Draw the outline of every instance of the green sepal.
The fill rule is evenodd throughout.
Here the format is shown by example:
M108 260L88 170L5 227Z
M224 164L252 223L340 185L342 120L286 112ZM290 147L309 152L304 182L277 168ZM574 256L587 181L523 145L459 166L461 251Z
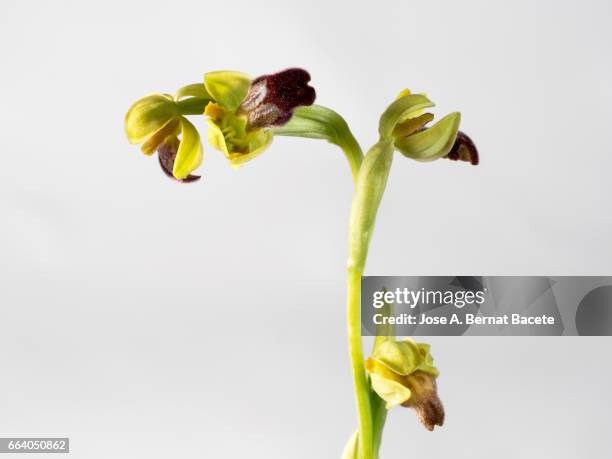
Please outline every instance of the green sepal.
M281 127L274 128L272 131L275 135L288 136L325 140L340 147L344 152L355 175L356 175L362 160L362 153L361 148L351 132L347 123L339 114L332 110L323 106L317 105L298 107L294 112L290 121Z
M153 94L144 97L135 102L128 111L125 117L125 130L128 140L132 144L137 144L142 142L169 122L173 118L178 116L176 105L170 96L159 94Z
M426 108L433 107L434 103L429 100L426 96L419 94L410 94L412 95L403 96L394 101L385 111L380 118L379 129L380 138L383 140L390 138L397 124L405 120L411 116L416 116L422 110Z
M211 96L206 89L205 85L202 83L196 83L187 85L179 89L176 93L174 97L175 100L181 100L182 98L189 97L203 98L205 99L212 100Z
M409 339L398 341L386 341L377 346L371 357L384 365L398 375L406 376L416 371L423 360L423 357L417 343Z
M196 169L200 166L203 160L203 150L199 134L195 127L184 117L181 121L181 139L173 167L173 173L174 177L180 180L184 179Z
M216 102L228 110L233 111L237 109L246 96L251 86L251 78L247 75L243 73L234 71L213 71L205 74L204 81L205 88Z
M356 189L354 194L349 226L349 238L350 256L347 269L361 273L364 267L377 213L386 185L393 158L394 149L391 139L375 144L366 155L360 168L357 179Z
M429 128L420 132L404 137L397 138L395 142L395 147L405 156L412 159L423 162L432 161L446 156L452 148L456 138L460 123L461 117L459 112L455 112L448 115Z
M376 374L370 374L371 384L372 382L372 388L378 395L381 398L386 402L386 409L388 410L405 402L411 397L411 390L398 382L383 377Z

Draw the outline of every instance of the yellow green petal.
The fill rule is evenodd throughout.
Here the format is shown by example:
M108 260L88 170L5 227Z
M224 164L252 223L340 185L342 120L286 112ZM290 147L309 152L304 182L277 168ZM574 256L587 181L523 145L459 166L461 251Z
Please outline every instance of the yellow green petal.
M128 111L125 117L125 130L129 142L133 144L141 143L167 123L171 119L177 116L177 110L172 98L166 95L158 94L154 94L142 98L135 102Z
M221 129L217 123L211 119L209 119L208 122L209 127L208 132L208 142L211 146L219 151L223 152L225 156L229 158L229 153L225 138Z
M141 149L144 154L149 155L153 154L169 135L177 135L180 128L180 119L173 118L167 122L167 123L154 133L142 144Z
M456 112L450 114L428 129L406 137L396 139L395 144L396 148L406 157L420 161L432 161L446 156L452 148L456 137L460 122L460 113Z
M196 169L200 166L203 160L203 152L199 134L195 127L184 117L181 121L181 139L175 160L173 170L174 177L180 180L184 179Z
M404 403L411 397L411 391L407 387L395 381L383 377L376 374L370 374L371 381L373 390L386 402L386 408L389 409Z
M229 157L232 168L237 168L241 166L245 163L255 158L264 152L272 142L273 134L269 131L260 131L250 144L248 153L231 153L230 151Z
M175 100L179 100L186 97L195 97L199 98L210 99L211 97L207 91L203 83L197 83L193 84L187 85L179 89L174 96Z
M408 375L414 372L419 366L423 360L419 346L412 340L408 339L399 342L391 341L382 342L374 351L371 358L384 365L398 375Z
M216 102L231 111L236 110L246 96L251 86L251 78L247 75L243 73L234 71L214 71L205 74L204 82L206 89Z
M396 137L403 137L411 135L418 131L428 123L434 119L434 115L430 113L426 113L419 116L409 118L406 120L396 125L395 129L393 131L393 135Z
M379 131L381 139L388 139L392 134L397 124L414 115L424 109L435 105L428 98L420 94L411 94L397 99L389 106L380 118Z

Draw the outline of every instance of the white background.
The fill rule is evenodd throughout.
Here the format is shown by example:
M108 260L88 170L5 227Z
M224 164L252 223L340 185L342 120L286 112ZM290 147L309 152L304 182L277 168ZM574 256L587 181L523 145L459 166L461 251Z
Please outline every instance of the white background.
M403 87L425 92L438 104L437 115L460 109L464 128L476 141L483 159L480 167L446 161L423 165L396 157L366 271L372 275L531 275L612 274L610 153L612 5L607 1L482 1L326 2L252 1L33 2L4 0L0 6L0 147L0 436L70 436L73 458L337 458L356 422L345 341L344 278L347 224L352 185L346 161L336 148L323 142L281 138L259 159L234 172L219 153L205 146L204 179L190 186L173 183L123 135L123 115L134 100L149 92L172 92L184 84L201 81L204 71L231 68L257 75L299 65L310 70L320 103L342 112L365 148L375 141L378 115ZM438 338L430 340L441 374L439 386L448 414L445 427L427 433L408 409L391 412L382 458L610 458L610 339Z

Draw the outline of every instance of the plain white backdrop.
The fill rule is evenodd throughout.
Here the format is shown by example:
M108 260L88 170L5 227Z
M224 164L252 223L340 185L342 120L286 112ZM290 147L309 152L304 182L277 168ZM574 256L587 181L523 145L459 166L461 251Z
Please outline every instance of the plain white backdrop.
M204 179L190 186L173 183L162 174L155 158L147 158L125 140L123 116L133 100L149 92L172 92L182 85L200 81L205 71L228 68L259 75L298 65L311 71L319 102L343 113L365 149L375 141L379 114L403 87L426 92L437 104L437 115L460 109L464 128L476 141L483 161L480 167L441 161L424 165L396 157L374 237L367 272L372 275L609 275L612 270L610 194L612 97L610 55L612 7L609 1L406 1L402 2L178 1L33 2L4 0L0 6L0 147L0 436L70 436L72 458L337 458L356 421L345 340L344 307L346 232L352 185L345 157L333 146L317 141L279 138L261 158L234 172L219 153L205 145ZM448 413L446 426L427 433L408 409L390 414L382 458L609 458L612 450L609 439L612 373L609 366L611 340L586 338L438 338L430 340L441 374L440 391Z

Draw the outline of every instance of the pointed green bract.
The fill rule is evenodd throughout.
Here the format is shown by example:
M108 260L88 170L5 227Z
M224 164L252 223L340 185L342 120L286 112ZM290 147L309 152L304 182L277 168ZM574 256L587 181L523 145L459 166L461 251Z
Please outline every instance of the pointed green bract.
M350 438L345 446L342 454L341 459L359 459L359 449L358 432L356 430Z
M406 137L396 139L395 144L396 148L406 157L420 161L432 161L446 156L452 148L458 131L461 117L459 112L455 112L450 114L431 127L425 130Z
M218 104L231 111L233 111L237 109L246 96L251 85L251 78L247 75L243 73L234 71L213 71L205 74L204 83L207 91Z
M412 95L403 96L394 101L386 110L380 118L379 129L379 133L382 140L387 139L391 136L396 125L411 116L417 116L421 110L435 106L426 96L419 94L410 94Z
M188 120L183 118L181 121L181 139L173 167L173 173L174 177L180 180L184 179L196 169L200 166L203 160L203 152L199 134L195 127Z
M348 265L349 270L353 270L360 273L363 271L379 205L383 196L393 158L394 148L391 140L385 140L378 143L372 147L366 155L359 170L356 189L354 194L349 226L349 241L350 255Z
M165 125L169 121L178 115L176 107L171 97L160 94L153 94L140 99L133 104L128 111L125 117L125 130L128 140L132 144L137 144L142 142Z
M376 336L373 347L373 352L381 345L386 341L396 341L396 328L394 324L389 321L384 321L376 325ZM385 302L383 306L379 311L379 314L384 318L388 318L394 316L394 305L390 303Z

